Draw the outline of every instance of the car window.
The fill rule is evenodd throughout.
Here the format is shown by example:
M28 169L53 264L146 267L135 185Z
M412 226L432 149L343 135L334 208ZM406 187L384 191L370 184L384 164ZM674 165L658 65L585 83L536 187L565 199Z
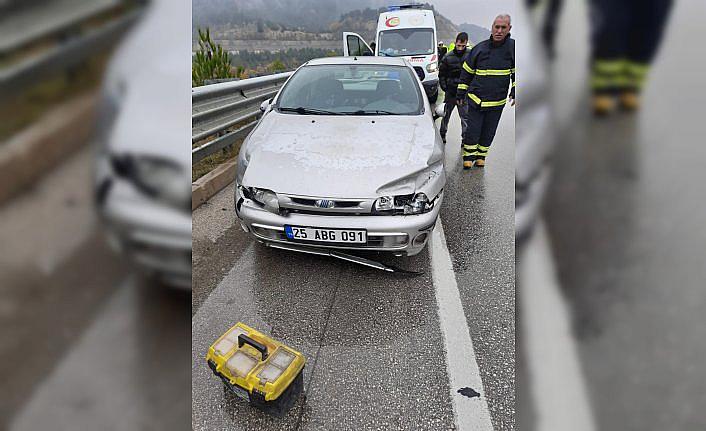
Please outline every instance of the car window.
M382 55L387 56L402 56L427 55L435 53L433 29L427 28L423 29L417 28L409 28L407 29L389 30L380 32L378 52Z
M316 65L302 67L295 73L282 90L277 105L278 111L305 114L374 115L421 115L423 105L417 78L412 70L403 66L371 65Z

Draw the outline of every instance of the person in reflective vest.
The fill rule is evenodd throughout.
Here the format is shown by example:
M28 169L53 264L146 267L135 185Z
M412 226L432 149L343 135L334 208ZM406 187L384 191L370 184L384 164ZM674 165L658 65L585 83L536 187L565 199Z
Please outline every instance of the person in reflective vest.
M515 42L510 36L511 16L503 14L496 17L493 24L490 38L478 43L466 55L462 64L462 70L457 88L457 101L459 105L468 104L467 108L459 111L466 114L467 126L462 140L463 166L465 170L474 166L483 167L496 133L503 109L509 99L513 107L515 103Z
M437 55L439 59L443 58L446 53L447 53L448 49L444 44L443 41L439 41L438 43L437 50Z
M590 0L592 21L591 42L592 46L591 59L591 85L593 92L593 106L594 114L601 116L614 112L618 105L625 110L634 111L640 107L640 94L645 82L653 59L659 46L672 5L673 0Z
M441 122L440 129L440 134L444 143L446 143L446 137L449 121L454 109L457 107L457 88L462 69L462 63L466 53L466 47L468 40L468 33L462 32L456 36L455 43L450 44L455 47L447 53L439 63L439 84L445 94L444 101L444 115ZM462 111L468 105L460 105L458 108L461 119L462 131L462 137L466 127L466 115Z

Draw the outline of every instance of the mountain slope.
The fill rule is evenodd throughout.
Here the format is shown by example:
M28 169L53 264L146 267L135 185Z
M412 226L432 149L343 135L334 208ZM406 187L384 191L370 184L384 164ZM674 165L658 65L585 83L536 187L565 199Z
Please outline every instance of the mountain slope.
M464 31L468 33L470 40L474 45L490 36L490 30L480 26L473 24L467 23L463 23L457 27L461 30L459 31Z
M357 0L353 2L345 0L200 0L192 0L192 17L193 27L215 27L221 25L227 25L232 26L259 21L282 24L287 28L297 28L309 31L326 31L329 23L336 20L343 14L352 10L369 7L377 8L391 2L382 0Z

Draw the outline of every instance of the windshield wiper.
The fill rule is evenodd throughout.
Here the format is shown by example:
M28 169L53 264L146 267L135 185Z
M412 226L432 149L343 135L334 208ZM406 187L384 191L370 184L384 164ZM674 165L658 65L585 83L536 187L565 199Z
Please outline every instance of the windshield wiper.
M400 115L400 114L393 112L382 110L357 110L359 111L345 112L344 112L340 114L351 115Z
M323 110L314 108L298 107L294 108L290 107L280 107L279 110L283 112L295 112L301 115L340 115L343 113L338 112Z

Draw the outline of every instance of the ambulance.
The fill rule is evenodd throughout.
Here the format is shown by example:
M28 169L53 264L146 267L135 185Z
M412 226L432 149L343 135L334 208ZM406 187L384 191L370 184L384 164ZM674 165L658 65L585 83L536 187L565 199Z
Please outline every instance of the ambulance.
M344 56L361 56L370 55L405 58L413 67L423 85L430 103L435 103L438 96L438 69L439 59L437 53L437 36L434 13L423 5L412 4L401 6L390 6L386 12L380 13L377 26L374 51L358 34L350 32L343 32L343 42Z

